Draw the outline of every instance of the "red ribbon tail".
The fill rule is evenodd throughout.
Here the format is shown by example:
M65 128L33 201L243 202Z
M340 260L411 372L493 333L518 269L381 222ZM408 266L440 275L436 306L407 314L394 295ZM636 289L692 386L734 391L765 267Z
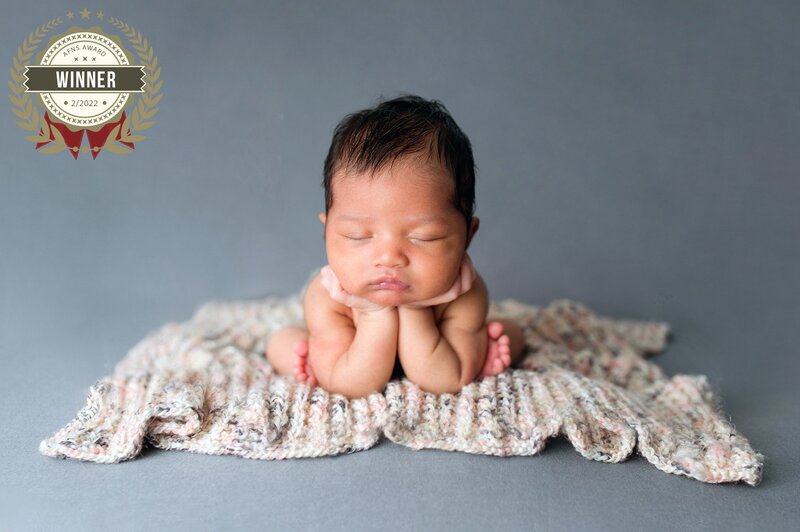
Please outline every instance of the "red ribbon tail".
M108 137L113 129L119 125L120 129L115 136L114 140L120 141L121 135L121 126L127 117L124 111L123 111L119 120L105 124L100 130L96 131L86 130L87 138L90 146L93 159L95 159L105 144ZM133 149L133 143L119 141L122 143ZM127 132L129 135L130 131Z

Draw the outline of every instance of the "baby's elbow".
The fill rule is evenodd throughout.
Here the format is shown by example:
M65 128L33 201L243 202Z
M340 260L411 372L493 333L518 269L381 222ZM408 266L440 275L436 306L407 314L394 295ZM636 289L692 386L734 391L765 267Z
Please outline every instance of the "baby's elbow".
M456 395L460 392L463 387L460 383L456 383L455 385L447 386L436 387L429 389L424 390L424 391L437 395L447 394Z
M440 379L435 382L425 383L422 384L416 383L419 388L424 391L435 395L448 394L456 395L460 392L464 385L460 379L446 380L448 379Z
M456 395L461 392L462 388L471 381L464 383L460 381L455 384L447 388L443 391L439 393L446 393Z
M378 392L382 392L383 387L379 389L377 386L367 386L358 385L354 386L342 386L332 393L337 393L344 396L349 400L365 398L374 393Z
M475 380L477 370L473 370L470 363L465 365L462 361L458 366L453 374L447 377L438 374L435 378L430 377L426 379L416 379L408 378L413 382L423 391L437 395L446 394L451 394L455 395L461 392L462 388Z
M374 393L383 391L388 380L377 379L370 375L364 373L360 373L356 375L348 374L342 374L335 370L330 373L329 378L325 384L319 383L330 393L344 395L348 400L364 398Z

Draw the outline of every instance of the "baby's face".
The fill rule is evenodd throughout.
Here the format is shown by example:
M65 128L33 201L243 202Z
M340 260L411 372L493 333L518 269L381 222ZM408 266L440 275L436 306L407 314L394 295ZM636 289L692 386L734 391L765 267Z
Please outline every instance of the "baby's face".
M407 156L396 160L393 166L377 172L373 179L361 174L336 175L333 180L333 205L327 215L320 213L320 219L325 225L325 239L328 262L346 291L379 304L394 306L435 297L447 291L456 280L464 254L468 237L463 216L451 203L455 184L447 171L434 160L429 163L415 156ZM393 290L374 284L382 277L393 277L408 287ZM473 218L472 236L477 229L478 219Z

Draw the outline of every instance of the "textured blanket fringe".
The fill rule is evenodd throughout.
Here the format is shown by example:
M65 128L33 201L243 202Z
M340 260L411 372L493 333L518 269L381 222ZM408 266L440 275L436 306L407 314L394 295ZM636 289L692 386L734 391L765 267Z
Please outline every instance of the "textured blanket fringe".
M541 452L548 438L564 435L582 456L597 461L622 462L636 450L660 470L712 483L743 481L755 487L761 482L764 458L730 424L705 376L677 375L669 378L644 356L664 349L670 328L662 322L613 319L596 315L582 304L562 298L541 309L510 299L490 304L490 316L514 318L523 328L527 350L519 367L472 383L456 394L430 395L406 379L390 381L384 392L353 400L276 375L262 354L269 335L283 324L302 323L302 306L298 295L286 299L272 298L256 301L209 302L198 309L188 323L169 323L145 336L116 367L112 376L99 380L90 389L87 401L74 420L40 443L39 451L47 456L113 464L139 455L145 442L158 448L268 460L333 455L369 449L383 437L417 450L428 448L498 456L531 455Z

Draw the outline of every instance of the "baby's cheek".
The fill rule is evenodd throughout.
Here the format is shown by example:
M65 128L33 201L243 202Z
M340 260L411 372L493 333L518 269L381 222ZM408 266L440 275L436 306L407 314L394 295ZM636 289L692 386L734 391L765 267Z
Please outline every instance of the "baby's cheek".
M330 266L334 272L343 290L355 295L360 288L357 281L351 273L352 267L345 261L341 259L338 255L329 253L328 261Z
M341 282L342 288L347 292L358 297L365 298L369 295L371 291L368 286L368 280L355 276L346 276Z
M430 293L425 297L427 298L437 296L446 292L451 288L457 278L458 272L449 272L446 274L441 274L431 278L431 283L427 288Z
M363 297L365 291L362 283L360 283L349 277L344 278L346 279L341 279L340 282L343 289L347 292L354 295Z

